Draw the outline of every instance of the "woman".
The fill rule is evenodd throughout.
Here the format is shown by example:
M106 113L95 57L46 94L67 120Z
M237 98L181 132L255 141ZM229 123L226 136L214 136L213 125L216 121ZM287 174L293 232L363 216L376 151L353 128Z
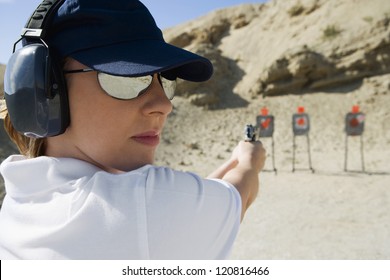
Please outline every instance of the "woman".
M212 65L207 59L165 43L161 33L146 7L137 0L106 1L102 0L56 1L46 18L39 38L45 46L35 46L37 38L28 34L37 32L28 25L22 50L26 55L16 52L8 63L5 78L5 90L8 112L6 127L10 136L19 147L22 154L9 157L1 164L1 172L4 178L7 192L0 215L0 259L223 259L228 257L238 231L240 221L258 193L258 174L264 166L265 152L260 142L240 142L227 162L204 179L194 174L176 171L169 168L153 166L154 156L167 117L172 110L171 100L173 96L176 77L197 82L206 80L212 75ZM35 68L38 53L44 52L47 44L53 64L58 63L60 71L53 70L52 85L45 88L45 99L31 106L39 109L26 117L31 102L26 96L26 87L14 86L27 81L16 77L32 75L37 80L39 74L28 72L15 61L34 61ZM43 131L34 122L44 120ZM33 93L40 97L40 92L34 86Z

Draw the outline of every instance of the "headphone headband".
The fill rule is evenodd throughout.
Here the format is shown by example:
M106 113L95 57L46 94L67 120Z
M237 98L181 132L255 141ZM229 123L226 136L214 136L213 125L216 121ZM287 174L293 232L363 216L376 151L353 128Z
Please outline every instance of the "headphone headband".
M21 38L14 43L13 53L16 49L16 46L23 38L40 39L44 38L45 36L46 29L44 28L48 21L49 23L57 10L57 8L66 0L44 0L36 9L31 16L27 22L22 30L21 34ZM45 45L47 43L43 42Z
M30 18L27 22L24 29L23 28L21 36L27 36L25 30L40 30L42 33L45 29L44 28L46 22L49 21L57 10L56 8L64 2L64 0L44 0L36 9L33 13ZM32 35L35 37L37 36Z

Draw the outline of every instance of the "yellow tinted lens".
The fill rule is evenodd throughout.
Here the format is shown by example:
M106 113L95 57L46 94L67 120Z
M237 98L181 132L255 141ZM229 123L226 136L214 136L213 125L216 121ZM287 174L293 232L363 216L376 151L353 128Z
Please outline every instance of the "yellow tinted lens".
M138 97L144 90L148 88L152 81L152 76L134 77L130 77L114 76L102 73L98 73L98 79L101 86L106 93L111 96L115 98L122 99L132 99Z

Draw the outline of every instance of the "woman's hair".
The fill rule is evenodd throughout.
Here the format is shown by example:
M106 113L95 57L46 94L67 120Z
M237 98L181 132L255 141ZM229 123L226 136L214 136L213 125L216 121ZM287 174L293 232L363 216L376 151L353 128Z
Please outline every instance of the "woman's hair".
M21 154L31 158L40 156L44 155L46 138L33 138L27 137L17 131L13 126L10 119L9 115L5 109L4 109L6 113L4 121L4 126L6 131L11 139L17 146Z

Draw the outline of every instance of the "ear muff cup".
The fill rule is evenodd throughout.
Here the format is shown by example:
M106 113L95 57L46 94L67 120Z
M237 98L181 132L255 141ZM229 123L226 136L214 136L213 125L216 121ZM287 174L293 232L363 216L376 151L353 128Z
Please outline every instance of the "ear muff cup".
M14 51L6 67L4 82L4 92L7 107L11 122L15 129L20 133L30 137L41 138L59 135L65 131L69 124L69 109L66 84L62 70L62 64L54 49L49 47L45 42L45 36L49 33L50 25L54 16L64 0L43 0L42 2L33 13L22 32L21 37L14 45ZM16 46L21 40L23 43L23 47L15 51Z
M55 56L49 53L48 47L42 43L33 43L15 51L11 57L6 67L4 82L5 97L9 115L14 128L19 132L29 137L40 138L54 136L63 133L69 124L69 112L66 86L62 72L58 62L55 60Z

